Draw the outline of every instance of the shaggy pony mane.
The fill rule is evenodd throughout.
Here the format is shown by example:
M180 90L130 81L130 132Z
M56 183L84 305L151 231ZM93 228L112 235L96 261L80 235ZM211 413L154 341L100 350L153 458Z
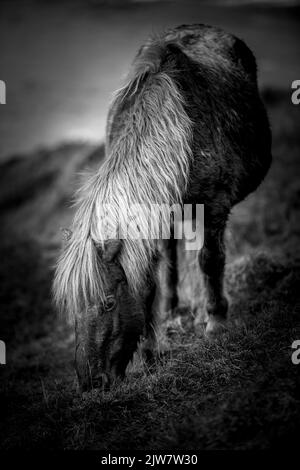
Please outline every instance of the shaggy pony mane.
M61 309L66 310L71 318L87 310L92 305L105 301L105 277L98 246L104 245L103 225L98 222L106 217L104 206L109 203L111 210L108 218L118 226L125 222L129 208L134 204L142 204L147 208L154 204L171 206L182 202L183 195L186 189L192 156L191 150L192 124L185 110L184 99L174 79L176 71L166 63L167 58L176 54L176 47L156 39L142 48L134 61L125 84L116 94L108 115L106 146L106 160L96 173L89 177L80 190L77 199L77 208L72 227L72 234L62 252L57 264L54 283L54 295L57 306ZM122 239L122 248L118 256L127 278L130 289L138 296L149 271L153 255L156 251L157 241L150 237L146 239ZM157 230L158 223L169 224L168 216L161 221L159 214L151 223L152 230ZM145 214L139 222L142 231L149 215L146 209Z

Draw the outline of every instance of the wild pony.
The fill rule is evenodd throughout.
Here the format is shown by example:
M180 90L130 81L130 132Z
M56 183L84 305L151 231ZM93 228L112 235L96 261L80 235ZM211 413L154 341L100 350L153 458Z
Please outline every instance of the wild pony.
M205 231L204 244L198 255L206 292L207 334L214 334L225 324L228 304L223 288L225 253L223 235L231 208L257 188L265 176L271 161L271 137L267 115L258 92L255 57L242 40L217 28L203 25L182 25L146 42L139 51L132 65L125 86L117 92L108 115L106 143L106 159L98 171L87 179L78 196L77 208L69 238L57 264L54 285L55 303L74 319L76 336L75 365L82 390L98 386L117 377L123 377L141 336L146 334L148 353L154 342L156 275L159 256L158 240L153 238L107 238L103 231L103 220L118 226L125 221L127 210L133 203L142 205L205 204ZM172 255L171 264L174 268L175 238L170 238L166 252ZM169 282L175 297L176 285ZM156 225L161 222L158 217L151 221ZM164 218L163 224L170 223Z

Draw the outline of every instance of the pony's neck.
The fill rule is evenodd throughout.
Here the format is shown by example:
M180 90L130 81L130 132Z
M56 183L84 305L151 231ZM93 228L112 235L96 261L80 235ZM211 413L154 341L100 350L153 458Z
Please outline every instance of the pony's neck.
M142 212L139 219L140 227L143 234L148 226L150 206L156 206L180 204L187 184L191 155L190 147L191 133L191 123L185 111L182 97L170 77L162 72L153 77L149 77L140 91L131 102L130 106L123 106L119 115L115 117L116 122L112 129L112 136L107 163L107 181L111 183L106 192L107 198L113 206L119 208L119 223L127 225L124 219L131 210L133 205L140 205ZM134 290L138 290L149 274L149 266L151 266L156 247L156 241L153 237L148 239L124 239L121 257L121 262L130 284ZM161 219L161 214L152 216L152 225L157 234L157 225L169 223L169 218Z

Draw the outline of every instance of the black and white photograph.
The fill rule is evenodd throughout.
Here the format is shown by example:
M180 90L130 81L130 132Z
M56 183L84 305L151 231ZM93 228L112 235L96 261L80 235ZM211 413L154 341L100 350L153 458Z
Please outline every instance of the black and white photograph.
M207 467L206 455L244 455L244 451L282 451L287 457L300 441L300 0L2 0L0 12L0 451L43 455L92 456L94 468L120 467L124 468Z

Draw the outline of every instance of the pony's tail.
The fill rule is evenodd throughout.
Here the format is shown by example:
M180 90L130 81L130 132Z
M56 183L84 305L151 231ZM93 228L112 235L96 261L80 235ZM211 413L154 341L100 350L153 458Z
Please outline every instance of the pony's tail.
M103 297L103 287L99 270L99 259L98 250L89 232L84 235L86 236L80 237L76 231L71 235L58 260L56 267L53 285L53 289L54 301L58 310L62 313L66 313L69 319L73 320L81 313L85 312L101 298Z

